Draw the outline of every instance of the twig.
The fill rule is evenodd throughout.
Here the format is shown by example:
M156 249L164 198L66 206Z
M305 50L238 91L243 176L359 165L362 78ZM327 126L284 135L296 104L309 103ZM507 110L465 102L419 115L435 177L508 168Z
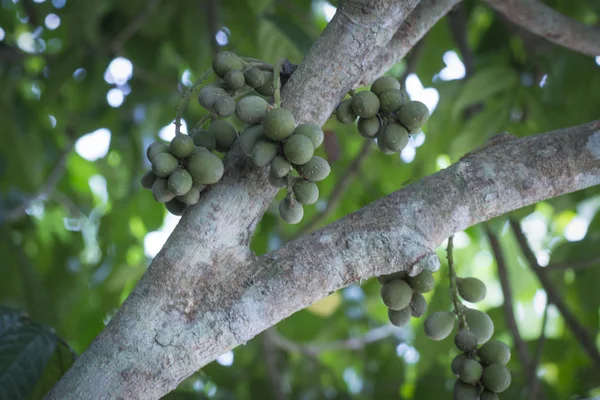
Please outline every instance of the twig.
M555 305L563 317L566 324L585 350L587 354L597 366L600 366L600 353L597 348L594 341L586 330L579 322L569 309L557 290L555 289L546 272L538 263L535 255L529 246L527 239L520 225L519 221L511 218L509 222L523 254L527 260L531 268L537 276L547 295L548 301Z
M448 273L450 284L450 289L452 300L454 307L454 312L458 318L460 329L468 329L468 325L466 321L466 318L463 312L463 305L460 300L458 296L457 282L457 278L454 266L453 251L453 236L448 237L447 250Z
M191 96L202 84L202 83L212 75L213 71L212 69L208 69L203 73L194 85L187 89L184 93L181 98L178 106L176 110L175 127L176 125L176 136L180 135L181 119L184 110Z
M566 269L580 270L599 265L600 263L600 256L597 256L587 260L570 261L566 261L551 263L544 269L548 270L568 270Z
M112 40L111 47L116 53L122 52L123 47L126 42L139 30L151 12L160 4L161 0L148 0L145 5L144 9L133 19L130 22L116 37Z
M218 15L217 2L214 0L206 0L206 26L208 34L211 51L214 58L218 52L218 44L216 40L216 35L218 31L217 27Z
M450 29L454 40L462 56L465 69L465 76L466 78L470 77L474 70L474 60L473 53L468 43L467 34L467 17L464 3L460 3L454 7L454 9L448 14Z
M543 348L546 338L545 333L547 325L548 314L548 310L549 302L547 302L543 313L541 330L540 334L535 351L534 356L529 369L531 372L529 384L530 390L530 398L535 399L539 397L538 392L540 384L539 380L537 377L536 371L542 355Z
M277 349L275 344L273 341L271 332L276 328L270 328L261 335L261 347L262 353L266 367L267 373L273 392L274 398L277 400L285 400L287 397L283 389L281 374L279 368Z
M406 68L399 80L401 83L403 88L405 88L405 82L408 76L414 72L418 64L423 53L424 45L427 38L423 38L417 42L410 51L406 57Z

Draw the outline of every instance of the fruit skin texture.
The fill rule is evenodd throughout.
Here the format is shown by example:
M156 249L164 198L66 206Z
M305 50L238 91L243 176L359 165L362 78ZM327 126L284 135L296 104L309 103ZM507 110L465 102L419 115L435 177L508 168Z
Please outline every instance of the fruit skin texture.
M213 69L218 76L222 78L225 76L227 72L234 70L242 70L244 66L244 61L232 52L223 51L218 53L213 61L212 65Z
M288 175L291 170L291 165L288 160L281 156L275 156L271 163L271 174L275 177L279 178L283 178Z
M230 70L225 74L224 79L228 89L233 90L237 90L243 87L245 83L245 79L243 73L239 70Z
M469 359L467 355L465 354L460 354L454 358L451 363L451 369L454 375L457 377L459 376L459 370L461 366L464 361Z
M478 381L481 377L483 372L483 368L479 362L475 360L471 359L465 359L461 364L459 368L459 377L463 382L473 384Z
M256 124L262 122L265 117L267 113L268 104L263 98L256 96L246 96L238 101L235 112L238 119L245 123L250 124Z
M442 340L446 338L451 332L454 326L455 318L454 314L450 312L444 311L439 311L433 313L425 320L424 327L425 334L432 340Z
M429 110L422 102L416 101L410 101L410 102L401 106L397 112L397 121L404 126L409 132L414 133L419 131L421 127L429 118Z
M245 81L247 85L253 88L257 88L261 86L265 83L265 77L262 71L256 68L252 67L244 72Z
M289 224L295 224L301 221L303 214L303 208L301 204L297 201L293 199L284 198L279 205L279 213L283 220Z
M403 280L394 280L384 284L381 288L381 296L384 303L387 307L393 310L401 310L407 307L410 303L412 296L412 290L408 284Z
M186 170L182 169L176 169L168 178L168 187L170 192L177 196L182 196L189 192L192 187L192 178L190 174Z
M411 311L411 316L418 318L425 314L427 308L427 304L426 300L422 294L418 292L413 292L409 306Z
M453 390L453 400L479 400L480 389L474 386L463 382L459 379L456 380Z
M329 175L330 171L330 167L326 160L318 156L314 156L309 162L296 168L299 174L305 179L313 182L317 182L323 180Z
M318 188L316 184L312 182L304 180L298 180L293 184L292 190L297 201L303 204L313 204L317 201L319 196L319 192Z
M378 96L379 96L386 91L391 90L399 90L401 86L399 81L395 78L390 76L381 76L373 82L370 90Z
M216 146L216 141L214 135L210 132L206 130L200 129L194 129L192 132L192 138L196 146L203 147L210 151L214 150Z
M472 303L476 303L484 299L487 293L487 289L484 283L480 280L476 278L472 277L466 278L459 278L457 286L460 296L465 300Z
M284 108L276 108L267 112L267 114L263 121L264 134L269 138L276 141L281 141L287 138L293 134L295 127L295 120L293 114L288 110Z
M479 400L499 400L499 396L495 393L487 390L484 390L481 394Z
M504 343L498 340L493 340L488 342L481 347L477 350L477 354L483 364L486 365L497 363L504 365L506 365L510 359L511 355L509 347Z
M324 134L322 130L318 125L314 124L299 124L295 129L293 135L303 135L309 138L313 145L314 149L317 149L322 143L324 139Z
M213 154L207 151L203 151L193 154L189 159L186 168L192 177L194 184L204 184L202 185L214 184L220 180L224 172L224 165L220 158Z
M369 139L373 139L377 135L380 130L381 126L381 122L377 116L370 118L359 118L357 126L360 135L364 137Z
M164 203L172 200L176 196L168 190L167 178L158 178L154 183L152 187L152 192L154 199L158 202Z
M376 142L379 149L382 153L389 155L389 154L393 154L394 152L393 150L387 147L386 143L382 140L378 138Z
M468 330L460 330L455 337L455 344L458 349L464 352L469 352L475 350L477 347L477 337L473 333Z
M417 291L421 293L426 293L432 290L435 286L435 279L430 271L424 270L417 275L413 277L408 277L407 280L408 284L413 288L413 290Z
M161 153L165 153L169 152L169 145L159 142L155 142L150 145L147 149L146 153L147 157L147 158L151 163L153 160L154 156Z
M408 274L404 271L400 271L389 274L385 274L378 277L378 281L382 284L384 284L390 281L398 279L404 279L407 275Z
M407 130L402 125L389 121L383 130L381 130L378 136L378 141L381 141L385 148L389 149L394 152L400 152L408 143L409 139L409 135Z
M273 160L277 153L277 145L271 141L265 140L258 140L254 146L252 152L252 159L255 165L262 167L267 165Z
M153 157L152 166L152 170L156 176L165 178L169 176L169 175L176 170L179 164L176 158L169 153L160 153Z
M217 151L222 152L227 152L231 147L237 138L237 133L235 129L232 125L225 121L221 120L216 120L211 123L209 128L209 132L211 132L215 138L216 145L215 147Z
M353 96L352 101L352 109L357 116L364 118L371 118L375 116L379 110L380 104L379 98L371 91L364 91L360 92Z
M254 89L258 92L258 93L264 96L273 96L274 92L274 85L273 87L274 76L272 72L263 71L264 79L264 84Z
M192 187L186 194L181 196L177 196L177 199L183 203L187 204L188 205L192 205L196 204L199 200L200 196L200 192L201 191L196 188Z
M509 370L503 365L498 363L494 363L484 368L482 378L482 382L485 388L490 391L497 393L501 393L509 387L511 382L511 375Z
M202 88L199 92L198 97L199 104L204 108L208 110L212 110L215 103L220 98L228 96L227 92L222 88L214 85L207 85Z
M492 321L490 317L485 313L478 310L466 308L464 309L465 317L466 321L470 331L475 334L476 337L479 344L482 344L488 341L491 337L494 331L494 326Z
M240 139L240 146L242 150L245 155L251 157L253 148L257 141L263 137L263 128L261 124L256 125L248 126L242 132Z
M403 94L400 90L396 89L392 89L384 92L379 95L380 103L380 110L387 113L392 113L396 111L405 103Z
M314 148L311 140L307 137L303 135L293 135L284 142L283 148L284 154L290 163L298 165L302 165L310 161L313 156L314 152Z
M228 117L234 114L236 107L236 102L231 96L225 96L220 98L215 102L213 107L216 113L221 117Z
M356 113L352 110L352 98L341 101L336 110L336 117L340 123L347 124L353 123L357 117Z
M408 307L401 310L396 310L388 309L388 318L392 324L398 327L401 327L405 325L410 321L411 313Z
M193 139L187 135L182 134L176 136L171 142L169 146L170 153L178 159L182 159L189 156L193 152L195 145Z
M141 180L141 184L143 188L148 189L152 189L152 187L154 183L158 177L151 171L147 171L142 177Z
M181 216L187 207L187 205L177 199L174 199L164 204L166 207L168 211L172 214L177 216Z

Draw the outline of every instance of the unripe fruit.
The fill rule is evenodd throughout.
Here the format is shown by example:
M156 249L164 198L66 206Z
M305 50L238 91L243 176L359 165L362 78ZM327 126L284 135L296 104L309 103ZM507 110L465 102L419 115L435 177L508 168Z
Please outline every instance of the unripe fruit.
M252 151L252 159L255 165L261 167L268 165L274 158L277 153L277 144L270 141L261 139L256 142Z
M409 306L411 311L411 316L418 318L425 314L427 308L427 304L426 300L422 294L418 292L413 292Z
M316 184L312 182L304 180L299 180L294 183L292 189L296 200L302 204L313 204L317 201L319 196L319 192L318 188Z
M465 300L472 303L476 303L484 299L486 295L487 291L485 284L480 280L476 278L472 277L466 278L459 278L457 283L458 291L461 297Z
M279 213L283 220L289 224L295 224L301 221L303 214L303 208L301 204L297 201L293 199L284 198L279 205Z
M269 173L269 181L272 186L279 189L285 187L287 184L287 178L277 177L273 175L272 170Z
M240 89L244 86L245 82L244 74L239 70L230 70L225 74L224 79L227 88L234 91Z
M303 135L293 135L284 142L283 149L284 154L290 163L298 165L302 165L310 161L314 153L314 148L312 143L310 139Z
M378 96L379 96L386 91L391 90L400 90L400 82L396 78L389 76L381 76L373 82L370 90Z
M154 157L158 154L162 153L166 153L169 152L169 147L167 144L159 142L155 142L150 145L147 149L146 154L149 161L152 162Z
M213 61L212 66L214 71L219 77L223 78L229 71L236 70L242 70L244 66L244 61L236 55L230 52L223 51L218 53Z
M176 199L174 199L164 204L166 205L165 206L170 213L177 216L181 216L187 207L188 206L184 203Z
M488 341L491 337L494 331L494 326L492 321L490 317L485 313L478 310L466 308L465 307L464 312L466 321L470 331L476 335L478 344L482 344Z
M148 189L152 189L152 187L157 178L157 177L152 171L148 171L142 176L141 180L141 184L143 188Z
M398 110L405 102L404 95L400 90L396 89L392 89L384 92L379 95L380 103L380 110L386 113L392 113Z
M478 387L468 384L464 382L459 379L457 379L454 386L453 391L453 400L479 400L479 396L480 390Z
M475 360L471 359L466 359L468 360L464 360L459 368L459 377L462 381L466 383L473 384L477 382L482 377L483 368L479 362Z
M385 148L389 149L395 152L400 152L408 144L409 138L409 134L407 130L401 125L391 121L389 121L383 129L378 136L378 141L381 141Z
M490 391L497 393L501 393L509 387L511 382L511 375L509 370L502 364L494 363L484 368L482 378L482 382L485 388Z
M252 88L257 88L261 86L265 83L265 76L262 71L256 68L252 67L244 72L245 83Z
M186 168L192 177L195 184L204 184L202 185L214 184L220 180L224 172L224 168L223 163L219 157L207 151L203 151L193 154L189 159Z
M264 133L266 137L276 141L281 141L292 135L295 128L295 120L293 114L288 110L284 108L276 108L267 112L263 122Z
M267 113L268 103L263 98L256 96L246 96L238 101L237 106L235 112L238 119L245 123L250 124L254 124L261 123L264 119Z
M204 108L210 111L213 109L215 102L219 99L223 97L228 97L227 92L223 88L213 85L208 85L199 90L198 99L200 105Z
M247 126L241 134L240 139L240 146L243 152L246 156L251 157L253 148L256 143L263 137L263 128L262 124L256 124L258 125Z
M260 87L255 88L256 92L264 96L273 96L274 92L274 85L273 87L274 76L272 72L263 71L264 78L264 82L263 85L259 86Z
M215 138L216 146L215 145L216 150L223 153L228 151L231 147L237 138L237 133L234 127L229 123L225 121L221 120L215 120L210 124L209 130Z
M279 178L283 178L287 176L291 170L291 165L288 160L281 156L275 156L271 163L271 174L275 177Z
M320 181L324 179L329 175L330 171L330 167L326 160L318 156L314 156L310 161L303 165L295 167L300 176L307 180L314 182Z
M380 104L379 98L371 91L362 91L353 96L352 101L352 108L355 114L363 118L371 118L375 116L379 110Z
M401 327L405 325L410 321L411 315L410 309L408 307L401 310L396 310L388 309L388 318L392 324L398 327Z
M158 202L164 203L172 200L176 196L168 190L167 179L165 178L158 178L154 183L152 187L152 192L154 199Z
M192 187L192 178L188 171L181 169L176 169L168 178L168 187L170 192L177 196L182 196L189 192Z
M409 103L402 105L399 109L397 113L397 118L398 122L404 126L409 132L413 133L418 132L423 124L428 120L429 116L429 111L426 105L421 102L417 101L410 101Z
M407 277L407 282L412 288L414 290L421 293L426 293L432 290L435 286L435 279L430 271L424 270L417 275L413 277Z
M454 375L457 377L459 376L459 371L461 366L464 361L469 359L467 355L465 354L460 354L454 358L451 363L451 369Z
M400 271L389 274L385 274L378 277L378 281L382 284L384 284L390 281L400 279L404 279L407 275L408 274L404 271Z
M392 310L401 310L409 306L412 296L412 290L405 280L393 280L381 286L381 297L385 305Z
M489 391L486 388L481 394L479 400L499 400L499 396L496 393Z
M455 321L455 317L453 313L445 311L439 311L433 313L425 320L424 325L424 329L425 333L430 339L435 340L442 340L446 338L451 332L454 326Z
M394 153L394 151L387 147L387 145L384 141L379 138L376 141L378 147L381 152L388 155Z
M178 200L188 205L192 205L196 204L199 200L200 196L200 191L196 188L192 187L185 195L176 197Z
M218 99L214 104L214 110L218 116L223 117L228 117L234 114L236 110L236 102L231 96L225 96Z
M152 170L156 176L161 177L168 177L171 173L177 169L178 165L178 160L174 156L169 153L159 153L153 157Z
M170 153L178 159L182 159L188 157L193 151L195 147L193 139L189 135L180 134L175 137L171 142L169 147L170 149Z
M336 110L336 116L339 122L344 124L348 124L352 123L356 120L357 116L355 112L353 111L352 106L352 98L341 101Z
M475 350L477 347L477 338L474 333L468 330L460 330L455 337L455 344L458 349L464 352L469 352Z
M317 149L322 143L324 139L324 134L322 130L318 125L314 124L299 124L295 129L293 135L302 135L308 137L311 141L313 145L314 149Z
M359 118L357 125L358 130L360 135L366 138L371 139L375 138L381 127L381 122L378 116L370 118Z
M192 138L195 145L201 147L205 148L210 151L214 150L216 146L216 141L214 135L210 132L206 130L200 129L193 129L192 132Z
M481 347L477 350L477 354L483 364L486 365L497 363L504 365L506 365L510 359L511 355L510 348L504 343L498 340L493 340L486 343Z

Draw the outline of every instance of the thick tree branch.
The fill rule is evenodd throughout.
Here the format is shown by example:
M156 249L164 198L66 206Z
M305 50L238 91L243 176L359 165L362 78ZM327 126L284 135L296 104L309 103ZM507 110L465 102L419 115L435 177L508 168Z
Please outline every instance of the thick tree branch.
M561 14L550 7L537 0L485 0L490 6L503 14L513 22L549 41L573 50L592 56L600 56L600 29L587 26Z

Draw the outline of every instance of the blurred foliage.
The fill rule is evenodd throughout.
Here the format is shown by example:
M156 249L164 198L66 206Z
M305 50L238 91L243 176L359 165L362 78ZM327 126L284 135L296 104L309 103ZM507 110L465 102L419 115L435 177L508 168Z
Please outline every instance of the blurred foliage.
M165 209L137 184L146 166L144 148L172 123L181 90L210 65L212 53L219 47L272 62L283 55L297 64L326 25L324 2L293 0L178 0L78 1L74 0L0 0L0 255L0 303L24 311L35 323L9 309L2 309L0 348L5 349L11 328L12 351L0 351L0 387L2 398L39 398L73 361L58 337L42 324L52 327L79 354L100 332L141 276L160 245L148 239L164 224ZM322 226L450 164L503 130L523 136L587 122L599 116L600 76L599 62L524 34L478 1L465 1L467 21L463 22L474 61L465 79L441 80L446 52L460 53L445 17L426 36L414 64L414 72L425 87L438 92L439 101L425 130L425 141L404 159L373 152L365 159L334 212L321 220ZM449 398L453 381L448 364L457 352L450 339L435 343L424 338L420 320L414 320L410 327L354 350L340 349L311 354L265 345L262 335L193 375L166 399L275 398L274 386L297 399ZM597 255L600 242L600 189L592 188L518 211L540 263L585 260ZM386 310L380 300L378 282L371 280L345 289L326 300L279 323L276 332L295 344L330 343L363 335L387 322ZM540 373L547 399L587 398L600 395L600 371L594 367L555 309L550 305L547 337L540 360ZM539 335L545 295L518 248L503 216L489 223L498 234L507 259L519 328L533 352ZM497 337L512 344L501 307L503 300L492 255L482 228L475 226L457 236L455 257L460 275L474 275L487 282L489 294L482 306L494 319ZM599 340L600 264L586 269L564 269L550 273L553 281L582 325ZM316 206L305 208L305 224L324 208L329 195L364 143L353 127L341 126L332 119L324 127L330 140L327 155L338 154L330 178L319 183L322 198ZM56 186L32 203L26 200L40 191L66 148L79 138L102 127L111 131L108 152L93 162L74 151L68 152L65 168ZM277 247L303 227L283 225L273 210L269 210L258 228L251 247L259 254ZM550 0L545 3L587 24L599 24L600 6L592 0ZM427 296L431 310L449 309L443 249L439 248L443 271L436 275L438 288ZM527 398L523 371L513 351L513 384L503 399ZM120 56L132 62L132 76L116 83L106 72L110 62ZM1 381L25 359L30 364L20 376L23 391L17 397ZM189 124L201 117L200 107L192 103L184 117ZM109 91L125 100L113 108L106 99ZM389 72L399 77L407 66L403 60ZM26 212L14 219L9 215L26 201ZM35 352L26 345L35 342Z

